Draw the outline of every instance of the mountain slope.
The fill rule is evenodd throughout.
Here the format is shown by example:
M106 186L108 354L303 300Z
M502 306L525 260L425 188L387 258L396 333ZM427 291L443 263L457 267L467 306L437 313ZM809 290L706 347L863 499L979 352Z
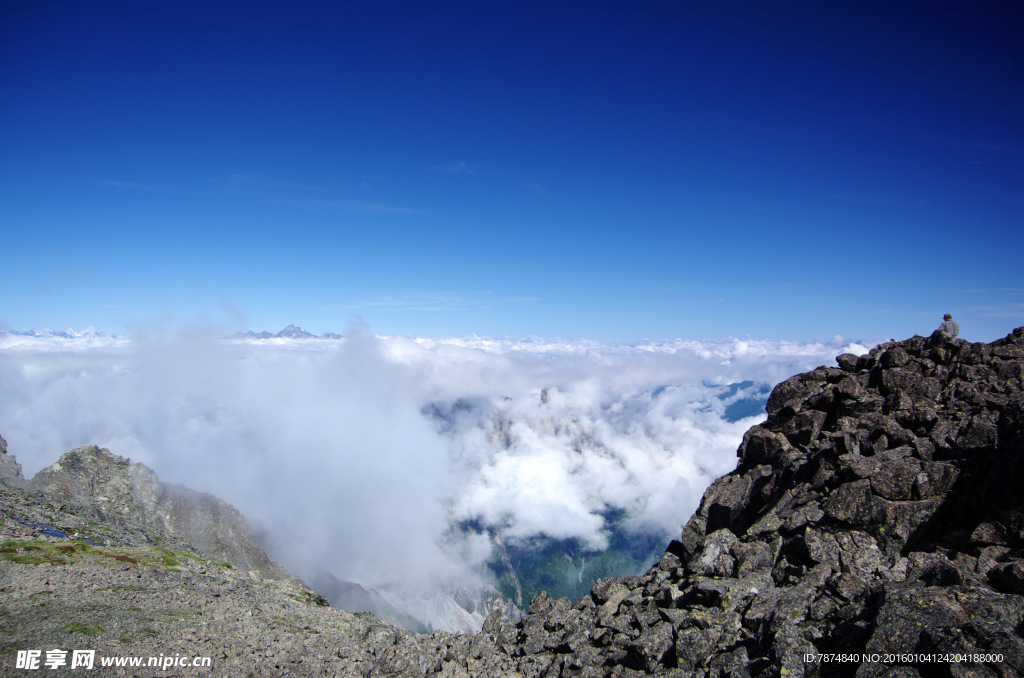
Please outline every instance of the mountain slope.
M777 385L768 402L768 421L749 430L738 452L739 466L708 488L696 513L661 562L642 577L603 580L579 603L538 598L512 638L535 663L560 667L560 675L632 675L643 673L711 676L844 675L1020 675L1024 670L1024 433L1024 327L992 344L972 344L938 335L881 345L865 356L840 355L838 368L822 367Z
M235 509L213 495L200 493L181 486L161 483L148 467L117 456L95 446L80 446L66 453L54 464L36 474L26 485L29 491L76 510L76 515L91 518L101 524L116 524L123 532L136 533L139 540L152 541L170 536L183 540L215 560L225 561L242 570L256 570L270 578L287 579L291 576L260 547L244 519Z
M194 551L155 551L151 544L101 547L44 530L49 525L69 526L80 519L50 500L51 491L33 495L14 487L0 487L5 542L0 547L0 671L10 672L16 649L90 646L111 654L171 652L213 656L215 672L226 675L483 676L877 676L1015 676L1024 673L1024 397L1024 327L991 344L972 344L937 334L881 345L865 356L839 355L837 367L822 367L777 385L767 403L768 421L747 431L740 449L738 467L709 486L697 511L657 565L641 576L600 579L578 602L541 594L532 601L528 615L513 626L492 613L479 635L413 634L364 617L318 607L306 590L218 566ZM115 522L102 528L113 534L126 526ZM85 642L76 633L95 631Z

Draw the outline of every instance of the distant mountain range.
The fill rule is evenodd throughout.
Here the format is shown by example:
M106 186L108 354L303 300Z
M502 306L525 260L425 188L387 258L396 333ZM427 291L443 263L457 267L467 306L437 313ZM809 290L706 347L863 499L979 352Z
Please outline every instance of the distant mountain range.
M62 330L40 329L0 330L0 349L54 350L77 349L108 348L126 345L129 341L127 336L90 327L83 330L66 329Z
M323 335L318 336L297 325L291 324L275 334L265 331L258 332L249 331L242 333L235 333L228 338L257 340L281 338L288 339L340 339L343 335L328 332Z
M92 327L81 330L67 329L63 330L41 329L22 329L0 330L0 339L6 345L36 346L43 342L51 342L62 345L73 345L84 344L93 345L102 344L106 345L126 342L130 340L128 336L104 330L98 330ZM312 339L337 340L343 338L343 335L330 332L318 336L295 324L291 324L276 333L265 331L256 332L250 331L234 333L225 338L231 339L254 340L283 339L293 340Z
M69 339L74 340L96 338L117 338L121 336L110 332L89 327L84 330L76 330L70 329L60 330L42 329L0 330L0 336L25 337L44 339Z

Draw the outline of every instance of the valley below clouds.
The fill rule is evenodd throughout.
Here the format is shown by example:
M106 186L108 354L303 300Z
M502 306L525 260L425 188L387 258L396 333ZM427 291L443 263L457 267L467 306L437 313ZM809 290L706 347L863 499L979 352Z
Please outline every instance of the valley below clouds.
M0 333L0 430L29 477L75 446L94 443L153 468L161 480L219 495L245 515L274 557L301 577L323 572L370 587L414 589L419 594L491 582L495 542L523 545L537 539L568 540L594 551L608 549L613 528L668 541L677 536L712 480L736 467L735 451L746 429L764 419L763 403L773 385L792 375L833 361L840 352L865 353L872 344L837 339L827 342L783 342L748 339L613 343L533 339L379 337L355 328L340 339L224 339L207 330L184 331L169 337L139 336L129 339L94 331L57 333Z

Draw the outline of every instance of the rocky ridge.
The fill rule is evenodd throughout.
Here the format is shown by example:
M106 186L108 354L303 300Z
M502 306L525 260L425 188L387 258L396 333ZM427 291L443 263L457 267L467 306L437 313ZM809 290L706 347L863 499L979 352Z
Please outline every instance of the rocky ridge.
M83 551L74 563L0 561L0 671L7 669L11 649L65 642L70 632L57 621L88 616L89 605L121 605L151 619L142 638L110 632L89 638L91 645L117 654L141 653L172 641L186 653L213 656L216 675L491 676L881 676L1016 676L1024 673L1024 412L1024 327L991 344L974 344L937 334L878 346L865 356L839 355L836 367L821 367L777 385L767 404L768 421L747 431L739 450L737 468L708 487L698 510L658 564L642 576L602 579L578 602L538 595L525 618L513 625L492 614L478 635L413 634L370 619L316 606L308 595L286 595L262 575L212 566L201 558L174 557L188 566L161 566L127 554L120 571L77 560L112 558ZM6 534L14 500L33 501L23 489L3 488ZM90 599L90 580L108 587L103 603ZM150 611L185 607L197 614L160 617ZM57 538L36 534L37 541L63 545Z
M112 543L154 543L171 538L185 542L211 559L227 562L241 570L255 570L272 579L288 579L292 576L263 550L239 512L222 500L208 493L200 493L183 486L160 482L154 472L146 466L115 455L94 445L75 447L49 467L42 470L24 484L28 492L59 503L61 510L115 529L119 537L106 539Z
M736 470L711 484L698 510L660 563L642 577L603 580L580 602L536 600L516 635L516 651L568 676L686 675L714 676L837 675L1019 675L1024 672L1024 427L1024 327L991 344L972 344L940 334L881 345L865 356L839 355L837 368L821 367L777 385L767 403L768 420L745 433ZM845 655L860 661L808 663L808 655ZM946 654L967 656L971 661L937 662Z

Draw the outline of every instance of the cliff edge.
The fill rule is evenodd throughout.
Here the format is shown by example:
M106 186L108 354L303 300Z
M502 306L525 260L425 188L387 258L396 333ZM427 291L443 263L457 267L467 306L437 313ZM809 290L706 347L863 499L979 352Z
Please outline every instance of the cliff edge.
M1024 670L1024 334L1022 327L992 344L970 343L938 334L880 345L864 356L841 355L837 367L821 367L778 384L767 403L768 420L745 433L736 470L712 483L698 509L658 564L642 576L602 579L578 602L537 595L524 619L513 625L492 614L479 635L413 634L370 619L319 607L253 573L246 577L177 555L176 566L159 568L140 555L95 554L85 547L51 547L6 545L0 565L0 650L0 672L8 666L12 648L48 646L67 638L69 613L84 618L118 592L149 622L90 641L109 651L140 651L168 641L192 654L213 656L215 675L491 676L621 678L644 676L1020 676ZM115 557L122 565L108 574L94 563L57 562ZM27 501L23 489L1 488L10 515L14 501ZM57 550L46 563L30 564L28 548ZM147 610L187 610L168 620ZM91 599L93 589L105 591L102 604Z
M1024 674L1024 390L1024 327L989 345L952 340L941 334L879 345L866 356L840 355L836 367L821 367L778 384L767 403L768 420L745 433L736 470L712 483L699 507L661 562L642 577L603 580L580 602L537 600L515 636L516 651L558 668L562 676L656 675L703 676L935 676L942 675L1015 676Z

